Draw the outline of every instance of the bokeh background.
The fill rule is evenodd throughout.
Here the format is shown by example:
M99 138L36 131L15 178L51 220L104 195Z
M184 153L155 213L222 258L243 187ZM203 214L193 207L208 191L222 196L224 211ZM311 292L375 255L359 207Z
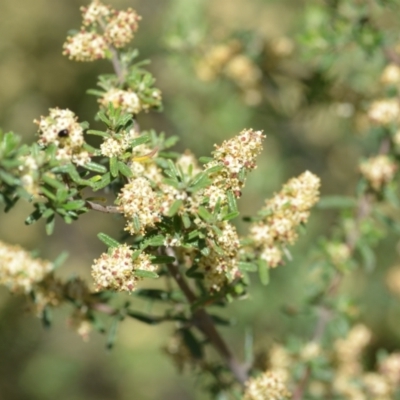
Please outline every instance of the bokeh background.
M264 102L255 107L248 106L235 86L221 79L205 82L199 80L186 54L171 46L179 29L195 42L207 38L208 42L231 35L232 31L254 32L269 42L284 37L294 41L303 27L302 15L307 1L296 0L109 0L114 8L134 7L143 18L134 42L142 57L152 60L149 67L163 93L164 112L139 116L142 129L151 128L181 137L177 150L191 149L197 156L208 156L214 145L238 133L244 128L264 129L267 139L257 169L250 177L240 203L244 215L251 214L288 179L308 169L322 177L322 194L351 194L357 178L357 163L364 150L355 134L351 115L325 98L323 82L319 86L321 99L300 108L292 105L301 94L290 81L281 81L276 100L287 107L283 114ZM151 327L132 320L125 321L120 329L116 346L112 351L105 350L105 337L95 332L86 343L65 323L68 309L55 313L52 329L45 330L38 319L26 312L24 300L13 296L0 288L0 400L39 400L56 398L60 400L203 399L198 380L189 374L180 375L161 350L172 330L168 325ZM75 63L62 56L62 45L69 30L80 27L79 7L87 3L79 0L0 0L0 125L5 131L12 130L21 135L27 144L35 140L36 127L32 121L47 113L49 107L68 108L95 127L96 98L85 94L86 90L95 87L97 74L111 71L106 60L95 63ZM313 214L307 230L293 250L293 260L272 272L270 285L264 288L255 281L250 298L231 306L225 313L236 321L234 328L221 328L222 333L239 357L243 357L243 339L246 328L254 331L255 347L261 354L274 341L292 332L307 338L312 330L309 315L293 318L281 311L285 306L295 304L305 291L304 284L309 249L318 237L327 233L335 224L335 213L317 209ZM105 249L95 236L100 230L117 237L121 228L120 222L108 215L85 215L70 227L58 220L54 236L46 237L42 223L25 227L24 220L30 212L30 205L20 201L11 214L0 214L0 240L38 251L42 258L53 259L65 249L71 254L58 275L66 277L74 275L90 278L90 264ZM376 331L375 347L398 348L400 338L399 307L385 288L384 277L387 269L396 263L396 238L389 236L378 249L378 268L368 277L362 274L349 281L348 288L359 297L363 318ZM306 61L293 59L288 67L300 81L307 81L308 73ZM361 84L373 85L374 76L372 72Z

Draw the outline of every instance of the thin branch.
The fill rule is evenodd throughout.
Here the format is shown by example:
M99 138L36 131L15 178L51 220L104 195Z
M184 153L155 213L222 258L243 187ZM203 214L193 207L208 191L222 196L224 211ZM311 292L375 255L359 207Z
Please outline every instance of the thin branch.
M115 73L117 76L119 84L123 84L125 79L125 71L119 57L118 52L115 47L109 44L108 48L111 54L111 60ZM104 21L100 18L99 17L98 22L104 32L106 28Z
M117 207L109 205L108 206L104 206L94 202L86 200L85 206L93 210L105 213L118 213L120 214L121 212Z
M202 307L193 312L193 321L196 326L210 341L221 356L226 362L229 368L239 383L244 384L248 378L247 368L238 362L217 330L212 319ZM179 270L177 263L172 263L167 265L169 271L171 275L175 280L190 304L192 304L196 301L196 297ZM173 255L172 249L168 248L167 247L166 252L169 256Z

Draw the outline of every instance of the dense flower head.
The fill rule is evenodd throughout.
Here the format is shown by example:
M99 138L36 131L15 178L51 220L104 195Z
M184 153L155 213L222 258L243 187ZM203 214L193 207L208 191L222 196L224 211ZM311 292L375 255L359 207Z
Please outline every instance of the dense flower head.
M76 61L92 61L108 57L108 51L111 47L120 48L125 46L133 39L138 27L138 22L141 18L133 9L129 8L124 11L117 11L103 4L98 0L93 0L91 4L87 7L81 7L83 22L83 26L80 32L72 36L68 36L63 48L64 48L63 54Z
M207 51L204 55L199 61L196 66L196 71L199 78L204 81L210 81L216 78L216 77L222 70L226 64L231 58L238 50L238 42L233 41L228 44L220 44L213 46L209 47Z
M20 179L22 187L26 190L26 192L35 197L38 197L40 193L39 179L40 175L39 170L40 163L36 158L31 155L27 155L20 158L21 163L18 168L18 171L20 175Z
M93 0L88 7L81 7L82 17L84 25L90 25L95 23L101 18L106 18L110 16L112 12L111 8L108 6L103 4L98 0Z
M38 143L43 146L47 146L53 144L57 146L56 159L63 161L68 161L79 165L83 165L91 160L87 151L83 150L84 138L83 129L77 121L77 118L73 112L67 109L54 108L49 110L50 112L48 116L41 116L40 121L34 120L39 129L39 138Z
M7 286L11 292L24 293L28 294L39 283L53 270L53 266L51 262L37 258L33 258L29 253L19 246L10 245L0 241L0 284Z
M129 131L124 131L113 137L106 138L100 146L101 154L109 158L123 155L125 152L131 145L132 140L138 136L134 129L130 129Z
M209 237L213 239L221 251L217 251L213 246L209 246L209 255L201 257L198 264L199 268L199 271L204 273L204 281L205 285L209 290L218 291L226 284L241 276L241 274L238 268L239 256L239 239L235 227L227 222L223 222L218 225L219 234L217 234L212 231L209 232Z
M341 374L353 375L359 372L361 367L360 364L360 357L362 352L369 343L372 335L369 329L364 325L358 324L351 329L345 338L337 339L334 344L334 348L337 360L340 365Z
M144 270L153 272L158 268L151 263L149 255L142 252L137 258L133 259L133 252L128 245L124 244L111 249L109 253L103 253L98 260L94 260L92 267L92 274L97 290L102 290L111 289L119 291L124 291L131 292L135 289L140 278L135 275L135 270Z
M134 37L134 32L136 32L138 28L138 22L140 19L140 17L133 9L129 8L125 11L116 12L110 20L105 29L104 34L105 39L110 43L116 47L119 48L123 47L129 43Z
M272 371L268 371L255 378L250 378L246 383L245 393L243 399L244 400L280 400L289 399L291 396L280 376L276 373Z
M400 115L400 105L398 99L394 98L389 99L377 100L373 102L370 106L368 110L368 116L373 123L385 125L399 121Z
M280 193L276 194L272 199L267 200L263 209L259 212L261 220L252 224L250 228L250 237L260 249L260 257L266 261L272 267L278 266L282 258L282 253L278 245L287 243L293 244L298 236L296 229L301 223L305 223L309 216L309 209L319 200L319 190L320 182L319 178L310 172L307 171L297 178L291 179L283 188Z
M224 141L220 146L215 145L216 149L213 153L214 158L217 162L222 163L231 174L238 174L244 167L248 170L252 170L256 168L255 160L262 150L262 142L265 138L262 131L255 131L251 129L243 131L237 136L229 140Z
M362 174L368 181L373 189L379 190L386 184L392 181L396 172L397 168L396 163L391 160L387 155L379 155L375 157L372 157L365 161L360 165L360 171Z
M400 83L400 67L396 64L392 63L388 65L387 65L382 73L381 78L381 82L387 85L391 85L398 84Z
M213 153L214 160L208 163L204 167L205 171L209 170L216 167L222 167L218 170L210 173L209 176L213 183L198 194L201 196L209 198L209 204L212 209L219 200L221 204L225 204L227 200L227 191L232 191L236 197L240 197L242 188L244 183L239 177L239 173L244 170L246 172L250 171L256 168L255 160L262 150L262 143L264 136L261 131L256 131L249 129L243 131L237 136L229 140L224 141L220 146L215 145L216 149Z
M104 93L104 95L99 99L99 103L104 107L107 107L110 102L115 109L118 108L125 112L135 114L139 113L142 109L141 101L139 97L136 93L131 90L124 90L113 88Z
M262 74L257 66L250 58L243 54L240 54L235 56L229 61L225 67L225 74L236 82L239 87L246 88L256 86L260 80Z
M127 219L127 226L124 228L132 234L144 233L146 228L154 226L160 219L160 199L157 193L152 188L149 181L145 177L140 177L132 180L123 187L117 199L118 209L124 214Z
M379 372L384 376L385 376L388 381L392 386L396 386L400 384L400 353L396 352L389 355L379 363Z
M108 45L106 39L101 35L95 32L82 31L72 36L68 36L66 41L63 47L64 48L63 55L67 56L72 60L85 62L92 61L105 58L107 54Z

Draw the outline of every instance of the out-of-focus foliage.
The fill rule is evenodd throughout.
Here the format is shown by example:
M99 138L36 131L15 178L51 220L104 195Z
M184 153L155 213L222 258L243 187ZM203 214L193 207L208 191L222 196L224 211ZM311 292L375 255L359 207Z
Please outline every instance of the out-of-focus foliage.
M372 340L362 329L360 335L365 341L358 352L365 351L366 369L384 368L384 362L376 360L374 351L381 348L381 361L386 354L399 349L400 325L398 321L398 266L398 242L390 227L397 229L396 185L386 187L373 218L366 218L361 227L363 241L357 244L355 261L349 255L348 239L354 231L354 210L358 203L354 197L382 188L366 172L357 189L359 160L382 152L381 142L396 135L396 125L384 127L371 116L371 102L398 96L396 85L382 84L382 71L389 62L398 63L397 43L399 30L397 1L298 1L224 0L216 2L203 0L137 1L132 5L144 17L135 41L142 57L152 59L150 68L163 94L164 114L151 113L138 117L142 129L153 128L181 138L180 149L189 148L199 156L209 153L214 143L219 143L246 127L263 129L267 137L264 152L239 204L245 214L254 214L261 206L264 198L277 191L287 179L309 169L321 177L323 195L336 195L321 202L321 209L314 213L310 229L292 252L294 261L270 272L273 285L254 287L250 300L232 305L228 311L239 324L227 340L241 355L245 329L253 331L256 354L255 365L262 370L273 363L273 349L279 352L282 337L289 337L289 362L299 369L291 372L300 381L306 371L329 374L321 379L330 380L329 357L338 357L338 363L347 363L336 354L325 353L306 345L313 336L315 323L313 311L296 308L306 298L312 298L321 313L342 312L339 318L331 323L326 340L345 334L351 321L362 320L373 332ZM23 304L1 291L1 330L0 392L8 399L57 397L61 399L203 398L199 390L192 390L195 379L177 374L159 352L170 329L143 325L136 321L125 322L120 331L118 345L109 355L102 350L103 338L93 335L89 343L83 343L63 326L61 316L50 331L43 331L36 320L22 316ZM87 89L95 86L96 75L109 72L106 62L84 65L69 62L60 54L66 31L79 24L78 1L59 1L57 5L39 0L31 2L3 0L0 49L3 56L0 60L0 125L6 132L11 129L23 136L24 142L31 143L36 130L31 121L50 107L69 108L96 127L92 119L97 107L94 97L84 95ZM93 234L115 225L112 215L100 219L86 214L75 225L64 227L58 222L51 240L42 236L43 226L22 227L28 209L21 203L14 214L1 215L0 237L6 241L40 249L41 256L53 259L65 248L71 253L65 277L76 274L87 278L87 267L101 251ZM327 282L338 271L343 274L339 303L319 302ZM113 2L113 6L123 8L133 4L121 0ZM314 398L321 398L324 387L315 387ZM320 236L318 250L310 252ZM310 284L310 271L316 275ZM356 269L355 262L365 268Z

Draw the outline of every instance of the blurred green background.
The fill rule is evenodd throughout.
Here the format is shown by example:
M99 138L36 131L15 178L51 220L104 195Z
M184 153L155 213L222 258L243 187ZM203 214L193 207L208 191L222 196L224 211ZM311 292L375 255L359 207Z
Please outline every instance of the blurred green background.
M182 54L172 51L167 45L179 26L193 35L227 36L234 30L253 31L270 41L283 36L294 39L301 27L305 0L138 0L134 1L116 0L109 3L116 8L134 7L143 18L134 43L143 58L151 58L150 68L163 94L165 112L139 116L142 129L151 128L181 137L178 150L190 149L198 156L208 155L214 144L231 137L245 128L263 129L266 134L265 149L259 160L258 168L250 177L240 203L244 215L254 213L268 196L279 189L286 180L308 169L322 177L322 194L350 194L357 179L357 161L363 151L354 138L352 120L340 114L334 104L315 104L280 116L267 106L247 107L234 86L222 80L205 83L198 80L193 67ZM0 292L0 399L57 400L202 399L199 383L191 374L180 375L161 350L173 328L169 325L150 327L129 319L122 324L115 350L105 350L105 338L97 333L92 334L89 342L85 343L65 323L69 310L56 311L52 328L46 331L38 319L26 312L23 299L11 296L2 288ZM48 108L56 106L73 110L80 118L92 124L97 107L95 98L84 93L95 86L97 74L110 72L109 62L75 63L62 56L62 45L69 29L77 29L80 25L79 7L87 3L77 0L0 0L0 127L19 133L27 144L35 140L36 127L31 121L47 113ZM315 210L306 232L293 250L294 261L272 272L272 283L266 288L255 283L250 299L230 306L228 313L238 322L234 328L222 328L222 333L239 357L243 356L243 335L248 326L254 330L256 350L261 351L288 332L297 333L306 340L312 329L308 316L293 319L281 312L282 306L296 303L304 291L307 252L318 236L327 232L334 224L335 214ZM20 244L29 250L38 249L41 257L53 259L65 248L71 255L58 274L67 278L73 274L89 278L90 263L105 249L95 236L100 230L117 238L122 225L111 216L90 213L71 226L64 226L60 220L52 237L46 237L42 223L27 227L23 221L30 212L30 205L21 201L11 213L0 215L0 241ZM347 286L359 295L367 324L376 328L376 346L397 347L400 336L399 305L387 292L383 280L385 270L396 262L396 238L388 238L378 251L379 267L370 279L360 275ZM289 104L294 101L290 85L283 82L280 102ZM290 66L296 76L307 78L303 62L294 60Z

